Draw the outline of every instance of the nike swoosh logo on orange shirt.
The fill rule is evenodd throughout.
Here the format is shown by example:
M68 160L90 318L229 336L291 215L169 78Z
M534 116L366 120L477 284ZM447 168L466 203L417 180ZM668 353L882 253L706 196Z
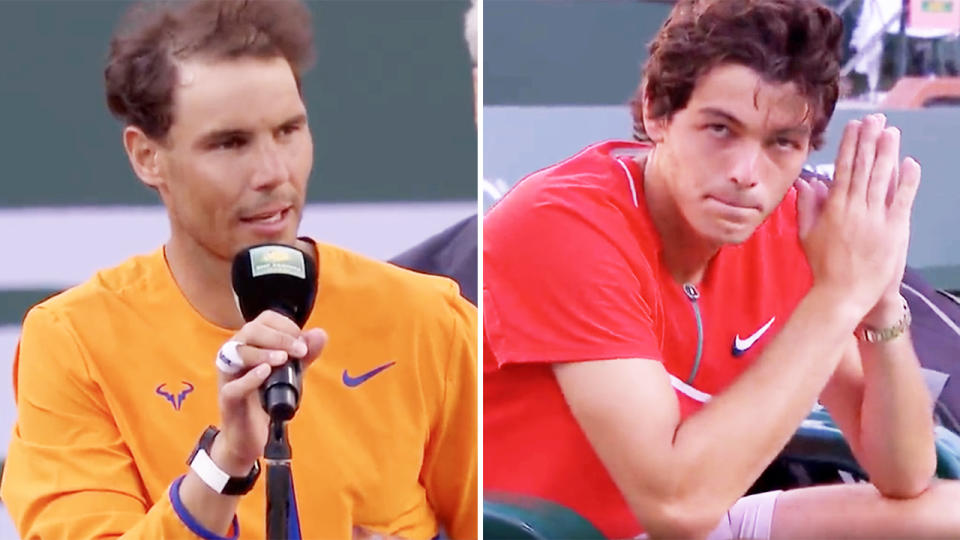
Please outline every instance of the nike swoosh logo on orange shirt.
M739 356L743 354L768 330L775 320L775 315L762 327L753 334L745 339L740 338L739 334L736 335L732 351L733 356Z
M342 380L345 385L349 387L355 387L365 382L379 373L395 364L397 362L389 362L389 363L382 365L356 377L351 377L345 368L343 371L342 376Z

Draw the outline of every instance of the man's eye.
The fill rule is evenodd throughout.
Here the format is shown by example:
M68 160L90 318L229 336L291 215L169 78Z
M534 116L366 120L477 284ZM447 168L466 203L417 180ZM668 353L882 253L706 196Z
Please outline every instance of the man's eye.
M730 130L726 125L722 124L709 124L705 127L712 133L721 136L725 136L729 134Z
M224 139L214 144L214 149L222 149L226 150L235 149L239 148L246 144L246 140L241 137L229 137L231 138Z
M799 144L792 139L786 138L779 138L776 140L776 144L783 149L799 149Z
M280 130L281 135L289 135L299 130L300 128L300 124L292 124L291 125L283 126Z

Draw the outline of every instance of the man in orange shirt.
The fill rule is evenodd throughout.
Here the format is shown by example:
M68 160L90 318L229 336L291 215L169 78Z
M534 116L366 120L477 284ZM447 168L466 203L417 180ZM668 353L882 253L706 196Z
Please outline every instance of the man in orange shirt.
M113 39L105 75L109 109L125 122L123 144L137 177L159 193L168 211L172 233L165 246L97 274L93 279L33 308L26 317L16 357L14 387L19 412L1 493L23 538L164 537L260 537L264 530L264 492L257 465L267 437L268 420L256 392L270 370L293 356L305 359L304 390L299 412L290 424L298 531L305 538L348 538L356 528L408 538L432 538L443 528L453 538L476 538L476 313L447 279L418 275L297 235L314 150L299 85L311 45L309 13L300 2L207 0L160 8L128 22ZM234 303L230 280L230 261L244 247L267 242L296 246L318 266L317 301L303 329L269 310L246 324ZM213 361L230 341L246 368L235 375L217 371Z

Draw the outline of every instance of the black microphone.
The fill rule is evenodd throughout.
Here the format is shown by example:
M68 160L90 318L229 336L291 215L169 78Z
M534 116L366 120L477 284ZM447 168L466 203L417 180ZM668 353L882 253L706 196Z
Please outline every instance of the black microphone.
M232 284L236 301L244 319L249 322L268 309L273 310L289 318L302 328L310 314L315 301L317 277L315 263L299 249L281 244L262 244L245 249L235 256L232 266ZM260 388L260 396L263 407L273 420L290 420L298 408L301 391L301 359L291 357L284 365L273 368L269 376Z

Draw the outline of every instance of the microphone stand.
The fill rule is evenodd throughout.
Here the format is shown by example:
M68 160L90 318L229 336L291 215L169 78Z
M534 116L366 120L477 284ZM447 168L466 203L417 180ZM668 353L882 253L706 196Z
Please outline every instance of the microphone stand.
M287 435L287 428L286 421L271 417L269 429L268 441L265 447L264 454L266 466L266 536L267 540L289 540L290 494L292 490L291 456L292 452Z

